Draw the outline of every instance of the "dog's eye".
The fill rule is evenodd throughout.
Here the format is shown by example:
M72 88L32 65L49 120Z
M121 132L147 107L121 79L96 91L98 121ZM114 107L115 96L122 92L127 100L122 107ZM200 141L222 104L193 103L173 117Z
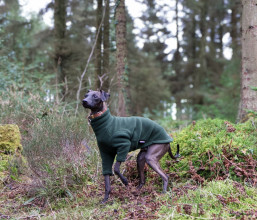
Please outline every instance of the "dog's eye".
M99 98L94 94L93 97L95 99Z

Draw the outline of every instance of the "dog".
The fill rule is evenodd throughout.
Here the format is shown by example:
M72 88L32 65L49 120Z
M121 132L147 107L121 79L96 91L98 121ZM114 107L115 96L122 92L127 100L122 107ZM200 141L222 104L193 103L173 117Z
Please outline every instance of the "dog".
M91 125L96 136L97 142L102 160L102 166L105 184L105 194L102 203L105 203L108 199L111 191L110 180L110 176L113 175L112 170L112 165L116 156L116 162L114 166L114 172L121 180L124 185L128 186L128 181L120 172L120 164L126 160L127 153L137 149L141 149L137 157L137 167L139 174L139 184L138 189L141 189L145 182L144 167L146 162L156 173L158 173L163 181L163 193L167 192L168 181L168 177L160 167L159 160L168 152L172 159L177 159L179 156L179 145L177 145L177 151L174 157L170 148L170 144L173 140L160 125L149 119L141 117L116 117L111 115L106 103L106 102L110 96L110 94L102 90L98 91L89 90L82 101L83 107L91 110L88 120Z

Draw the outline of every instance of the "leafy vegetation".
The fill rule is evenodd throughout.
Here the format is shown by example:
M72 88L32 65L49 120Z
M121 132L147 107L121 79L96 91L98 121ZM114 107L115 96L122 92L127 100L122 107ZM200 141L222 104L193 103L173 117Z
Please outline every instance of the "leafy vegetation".
M0 199L1 218L35 218L50 219L54 218L73 219L79 218L116 219L146 218L155 219L172 218L176 219L205 218L231 218L255 216L256 212L256 165L256 119L252 118L245 123L236 125L220 119L196 121L181 130L182 124L176 122L160 120L169 131L180 130L173 133L175 144L179 142L182 156L177 163L173 161L167 156L162 159L162 165L173 183L173 188L165 195L161 195L161 178L146 165L147 181L145 186L139 192L136 188L138 182L136 164L136 152L131 152L130 157L123 165L122 169L129 180L128 188L124 187L117 177L112 177L112 191L110 201L104 206L99 204L104 194L104 182L101 173L101 162L93 133L88 126L85 113L81 111L75 118L73 108L66 104L62 105L51 102L44 102L44 97L34 94L27 96L23 92L13 93L2 97L1 104L1 122L6 123L15 123L19 125L22 136L23 154L27 161L28 167L22 167L21 176L5 179L0 189Z
M244 181L253 186L257 183L256 163L257 159L257 129L256 131L257 122L256 118L250 118L247 122L240 124L233 124L227 121L218 119L211 119L195 121L186 128L181 131L174 134L174 144L180 144L182 158L179 163L173 162L166 163L169 159L168 155L161 160L164 167L168 167L170 171L175 172L181 178L191 178L197 182L202 184L207 180L217 180L229 178L236 181Z
M50 2L40 15L28 19L21 16L19 0L5 0L0 3L1 14L0 19L0 124L15 124L19 126L22 138L23 155L26 160L26 167L20 159L0 161L0 165L10 175L0 181L0 219L176 219L237 219L257 218L256 161L257 149L257 120L255 111L249 111L249 119L243 123L235 124L228 121L235 121L236 113L239 100L240 45L239 41L241 5L239 0L219 0L214 4L209 0L176 0L174 5L168 5L159 1L138 1L145 9L141 17L136 18L146 27L139 29L134 27L133 18L127 14L127 33L128 59L125 66L126 98L129 114L162 117L164 112L176 106L177 121L161 117L160 122L174 138L173 152L179 143L182 157L177 161L172 161L167 154L160 162L174 185L165 196L161 194L161 179L146 165L147 183L139 192L136 188L137 184L136 152L130 153L130 158L121 167L129 181L129 186L125 188L116 176L112 177L112 196L106 205L100 205L104 192L104 181L101 175L101 161L93 132L87 123L85 112L80 109L76 115L74 107L78 85L77 77L82 73L96 35L95 19L97 11L93 0L77 0L59 1L65 9L59 19L63 23L60 40L55 34L58 27L46 27L41 20L41 15L48 10L58 12L58 1ZM80 95L88 88L92 89L101 75L112 95L110 108L117 112L117 77L115 70L117 45L114 38L116 22L114 18L115 7L108 9L103 29L104 33L100 54L94 53L99 62L90 61ZM171 38L176 39L177 45L175 51L169 47L168 43ZM226 48L233 51L231 59L224 56ZM176 33L169 29L171 22L177 23ZM59 80L58 76L62 71L66 76ZM100 75L93 74L98 68L102 71ZM229 33L231 38L227 42L223 41ZM167 16L173 10L174 17ZM106 1L110 6L115 2ZM192 118L201 120L191 122ZM96 63L103 65L97 68ZM257 87L251 87L255 92ZM137 46L140 41L141 47Z

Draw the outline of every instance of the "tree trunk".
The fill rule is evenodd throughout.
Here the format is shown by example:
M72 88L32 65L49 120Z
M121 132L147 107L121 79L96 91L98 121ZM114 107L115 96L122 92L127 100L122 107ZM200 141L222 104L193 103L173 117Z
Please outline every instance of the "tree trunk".
M202 105L203 103L203 96L201 92L200 92L203 81L203 80L206 76L207 64L206 50L207 40L207 31L208 27L207 26L206 17L208 13L208 2L205 1L207 0L201 0L201 9L200 14L199 29L201 34L201 38L199 46L199 55L198 63L195 64L197 65L201 64L200 65L196 70L194 73L193 83L194 83L193 91L194 91L193 97L192 101L194 105L198 105L196 104Z
M240 44L238 39L239 39L240 34L239 33L239 25L238 25L240 21L239 22L238 14L240 14L240 7L239 9L240 4L240 0L229 0L231 1L230 3L232 12L231 13L230 23L231 27L230 35L232 40L232 45L231 45L233 52L232 56L235 58L240 57L240 53L239 44Z
M65 42L66 22L66 0L55 0L54 3L54 38L55 58L55 64L57 71L57 75L56 80L57 78L57 84L60 85L60 90L59 95L61 95L63 100L65 97L65 84L64 86L66 74L65 71L65 64L66 61L65 56Z
M108 91L109 87L109 76L110 78L109 69L109 64L110 40L110 27L109 23L110 11L109 3L110 5L110 0L106 0L106 10L104 24L104 32L103 45L104 49L103 54L103 74L105 74L106 75L103 83L102 89L106 91Z
M63 84L65 83L65 79L66 75L65 72L65 68L64 68L66 60L65 59L65 45L64 47L65 43L66 21L66 0L55 0L54 5L54 38L55 58L55 64L57 71L57 84ZM62 96L66 95L65 94L65 86L61 85L60 94Z
M247 110L257 111L257 92L252 90L251 87L256 87L257 83L257 15L256 17L257 11L257 0L251 0L253 1L246 0L242 0L242 5L243 9L242 14L242 61L241 84L241 96L238 117L240 121L247 119Z
M173 61L173 67L176 73L176 78L179 83L182 84L181 82L185 81L185 79L183 75L181 64L182 58L180 53L180 49L179 32L179 15L178 6L179 0L176 0L175 9L175 13L176 29L176 33L175 37L177 42L177 46L176 50L174 54ZM176 114L176 119L179 120L181 119L181 112L182 108L181 103L181 99L179 95L177 94L175 94L175 100L177 113ZM175 92L177 93L182 92L180 91L184 88L177 88L179 89Z
M125 91L125 81L124 79L126 74L125 70L127 53L126 42L126 19L125 4L125 0L117 0L116 3L117 7L116 8L116 45L117 49L116 54L116 60L117 78L118 98L118 115L123 116L127 115L126 114Z
M102 28L101 23L102 17L103 1L101 0L97 0L97 14L96 18L97 22L97 30L100 28L100 31L97 40L95 52L95 89L100 89L100 81L98 77L102 76ZM97 33L97 31L95 32Z

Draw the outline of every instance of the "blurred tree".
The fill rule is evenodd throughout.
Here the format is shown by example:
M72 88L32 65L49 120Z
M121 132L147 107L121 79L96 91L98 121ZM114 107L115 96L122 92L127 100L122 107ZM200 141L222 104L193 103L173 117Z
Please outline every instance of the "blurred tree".
M175 36L177 45L175 51L173 55L173 58L171 62L172 68L172 74L167 77L169 80L170 89L171 93L174 97L176 105L176 116L177 120L183 119L182 118L182 108L181 101L185 96L184 92L188 82L187 81L186 77L184 74L183 61L181 51L181 45L179 36L181 32L180 24L181 20L179 17L179 6L180 0L176 0L175 5L175 17L174 19L176 23L176 32Z
M118 100L118 115L121 116L125 116L126 114L126 106L125 95L127 76L126 68L127 64L127 53L126 32L126 17L125 4L125 0L117 0L115 4L115 8L116 36L116 58L117 78Z
M103 44L103 73L105 76L103 80L102 90L108 91L109 90L110 74L110 0L106 0L105 3L106 10L105 15L104 23Z
M230 29L231 43L231 47L233 51L232 56L233 54L233 58L237 58L241 56L240 54L241 50L239 49L241 45L240 44L240 28L241 6L241 1L239 0L230 0L229 3L229 7L231 8L230 21Z
M127 103L128 112L133 115L144 115L146 112L151 114L146 116L161 116L164 109L163 106L162 101L170 101L170 96L168 84L163 78L163 75L161 71L161 64L156 61L156 57L152 54L150 55L146 53L139 49L136 45L135 35L133 33L133 19L127 14L127 34L128 56L128 80L127 91L129 99Z
M0 76L1 80L0 85L0 90L6 91L8 89L22 90L27 93L35 91L45 93L48 87L51 77L43 71L47 64L48 57L45 54L49 47L46 42L41 42L41 36L39 33L46 28L41 21L40 17L32 16L29 20L21 16L21 10L18 1L14 0L3 1L0 5Z
M91 50L94 42L96 31L96 11L94 7L94 0L68 0L68 7L67 24L69 24L66 31L66 40L67 48L69 51L67 71L68 72L67 79L69 88L69 92L68 97L73 101L78 88L78 77L80 77L84 69ZM92 60L88 72L83 82L83 87L80 95L84 95L88 88L92 89L95 85L94 65L95 63L93 58Z
M94 56L88 67L87 73L83 79L81 94L99 82L98 76L106 75L103 81L102 89L111 90L112 95L111 104L113 108L136 114L142 114L146 111L156 114L161 114L164 101L177 104L177 119L207 117L235 118L239 95L240 43L240 0L217 0L213 5L211 0L175 0L173 4L166 4L162 1L148 0L137 0L145 9L141 18L144 25L138 32L136 36L132 33L134 18L130 19L128 13L125 17L124 1L102 0L102 6L106 6L106 12L102 32L100 48L101 56ZM47 81L38 79L48 77L49 86L56 84L53 78L56 68L51 60L59 61L59 83L61 87L61 93L65 95L65 101L72 102L78 87L78 78L83 71L95 39L97 14L97 1L91 0L66 0L59 3L66 6L54 8L60 0L49 0L49 4L41 13L51 10L55 11L54 21L60 20L60 27L56 22L54 29L41 25L39 21L40 17L29 20L21 17L17 0L3 1L0 6L1 12L0 17L2 48L0 47L1 65L7 64L0 71L5 80L8 75L20 81L19 85L23 85L22 80L28 84L36 82L40 85ZM234 54L228 60L226 55L230 48ZM174 25L170 23L172 13L174 18ZM112 23L110 18L115 14L116 18ZM138 37L142 46L138 48ZM97 68L96 58L101 65ZM170 49L173 42L176 49ZM115 45L115 28L117 40ZM96 75L97 69L102 71ZM119 99L119 105L114 101ZM121 4L122 10L118 9Z
M63 100L65 98L66 92L65 86L67 79L66 64L67 66L67 45L65 36L66 32L66 18L67 14L66 10L67 4L67 0L54 0L54 43L55 57L54 55L55 64L57 72L57 82L56 82L60 87L60 92L59 94Z
M95 52L95 89L102 89L108 91L109 87L109 60L110 40L110 27L109 23L110 15L110 1L108 0L105 1L105 8L103 12L103 2L102 0L98 0L97 3L97 31L99 28L99 35L97 39L97 42ZM103 13L105 17L102 25L102 23Z
M98 78L102 76L102 65L103 57L102 50L103 38L102 33L103 28L101 23L103 14L103 1L101 0L97 0L97 4L96 23L96 30L100 29L99 30L99 34L97 40L95 51L95 89L100 89L100 81Z
M228 36L231 29L230 15L231 11L231 4L229 1L221 0L217 0L213 5L211 0L201 0L197 1L181 0L181 4L183 4L183 9L184 15L182 19L183 25L183 41L180 43L183 50L182 56L184 61L182 65L184 70L183 78L186 79L185 91L183 95L189 108L193 108L193 117L202 117L203 114L213 117L219 113L219 117L228 117L227 116L235 118L236 113L231 114L230 108L229 107L226 114L222 106L227 106L227 94L225 99L224 94L234 89L233 96L233 106L236 106L236 100L234 96L238 90L236 88L238 80L237 77L239 72L237 64L232 68L231 62L236 63L234 56L232 61L228 61L224 56L224 48L228 48L231 42L225 42L224 39L229 40ZM239 27L237 21L234 30L238 31ZM210 106L210 110L208 110L208 106ZM216 108L213 112L213 107Z
M243 9L242 14L242 61L241 84L241 96L238 116L239 120L245 120L247 111L257 111L257 92L252 89L252 86L256 88L257 82L257 59L256 61L257 53L257 43L256 39L257 33L257 25L256 27L257 19L257 1L242 0L242 5Z
M168 64L167 56L168 54L164 51L167 49L167 45L165 42L171 35L170 31L167 28L169 24L167 18L167 14L170 10L169 4L163 4L165 5L158 4L158 1L152 0L143 0L144 3L147 9L143 13L141 19L144 23L144 27L141 32L141 36L144 40L144 45L142 50L150 56L155 58L156 62L163 63L160 66L161 70L163 73L167 70Z

